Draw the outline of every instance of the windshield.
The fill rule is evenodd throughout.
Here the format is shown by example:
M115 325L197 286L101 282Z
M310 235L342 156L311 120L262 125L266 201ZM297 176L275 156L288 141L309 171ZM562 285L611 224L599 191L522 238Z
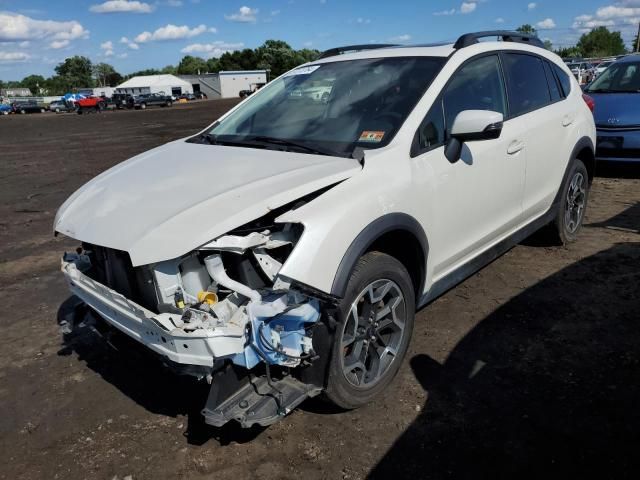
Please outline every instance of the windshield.
M608 67L585 91L595 93L620 92L640 92L640 62L625 62L623 63L616 63Z
M355 147L377 148L388 144L422 96L444 63L445 58L425 57L396 57L341 61L301 67L291 71L267 85L209 131L208 137L212 143L230 143L234 145L261 148L269 147L298 149L308 153L341 154L349 155Z

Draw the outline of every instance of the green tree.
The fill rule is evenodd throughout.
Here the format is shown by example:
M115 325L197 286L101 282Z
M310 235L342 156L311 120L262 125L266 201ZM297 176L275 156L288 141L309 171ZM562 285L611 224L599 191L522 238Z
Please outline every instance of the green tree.
M581 51L580 50L577 46L574 46L570 47L562 47L554 52L562 58L572 58L581 57L583 56Z
M177 73L177 69L175 66L171 65L166 65L161 71L162 74L170 74L174 75Z
M92 62L87 57L81 56L74 56L66 59L55 67L56 74L61 77L65 83L66 90L70 90L74 88L93 87L92 68Z
M47 94L46 81L44 77L40 75L29 75L20 82L21 86L30 90L32 94L37 96L43 94Z
M207 70L207 63L203 58L186 55L181 60L177 67L177 74L192 75L200 73L205 73Z
M69 91L66 83L65 79L61 77L56 75L56 76L49 77L46 81L46 87L48 95L63 95Z
M553 46L552 42L548 39L547 39L545 40L544 41L544 46L547 50L551 51L553 50Z
M93 66L93 75L96 80L97 86L105 87L108 86L114 86L122 82L122 77L115 69L112 65L105 63L100 63Z
M640 32L639 32L634 39L632 44L631 45L631 52L636 52L640 51L640 47L639 42Z
M531 34L536 34L536 30L532 25L528 24L524 24L522 25L515 30L522 33Z
M620 32L611 32L605 27L598 27L582 35L576 46L579 48L583 56L588 57L598 57L618 55L626 53L625 45Z

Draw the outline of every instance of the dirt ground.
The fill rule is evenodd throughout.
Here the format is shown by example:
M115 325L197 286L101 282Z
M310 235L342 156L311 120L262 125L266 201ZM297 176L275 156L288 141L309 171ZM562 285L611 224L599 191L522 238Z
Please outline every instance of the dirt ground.
M77 244L51 235L55 210L76 188L106 168L154 146L198 131L232 105L234 101L209 101L163 109L106 113L86 116L48 114L0 117L0 365L0 479L214 478L218 479L501 478L639 478L640 458L640 167L604 170L594 183L585 226L578 242L566 248L550 246L541 234L531 238L418 313L409 355L386 397L358 411L338 412L311 400L279 423L267 429L245 431L231 424L221 430L204 426L198 413L208 389L187 378L174 377L150 361L112 349L88 327L71 336L62 336L57 324L71 302L58 267L61 253Z

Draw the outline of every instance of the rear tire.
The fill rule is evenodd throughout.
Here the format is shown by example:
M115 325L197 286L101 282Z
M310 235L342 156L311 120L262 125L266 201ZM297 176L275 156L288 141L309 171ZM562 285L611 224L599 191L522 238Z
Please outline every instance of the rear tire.
M359 259L348 283L345 295L339 306L337 314L338 325L334 337L325 396L334 404L345 409L357 408L373 400L387 388L396 375L408 348L413 328L415 309L415 298L412 281L405 267L395 258L379 252L369 252Z
M147 104L144 103L140 104L140 109L142 109L142 110L146 109L146 105Z
M589 192L589 178L587 170L583 162L579 159L575 159L570 169L569 174L562 188L560 200L560 205L554 222L554 226L560 241L565 245L575 241L581 229L586 210Z

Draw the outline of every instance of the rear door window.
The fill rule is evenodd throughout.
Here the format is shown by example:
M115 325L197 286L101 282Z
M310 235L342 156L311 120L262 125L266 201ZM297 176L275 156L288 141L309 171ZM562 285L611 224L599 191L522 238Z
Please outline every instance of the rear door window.
M507 80L510 111L510 116L516 116L524 114L548 105L551 101L551 97L544 70L543 61L539 58L531 55L508 53L504 55L505 62L504 63L505 73Z

